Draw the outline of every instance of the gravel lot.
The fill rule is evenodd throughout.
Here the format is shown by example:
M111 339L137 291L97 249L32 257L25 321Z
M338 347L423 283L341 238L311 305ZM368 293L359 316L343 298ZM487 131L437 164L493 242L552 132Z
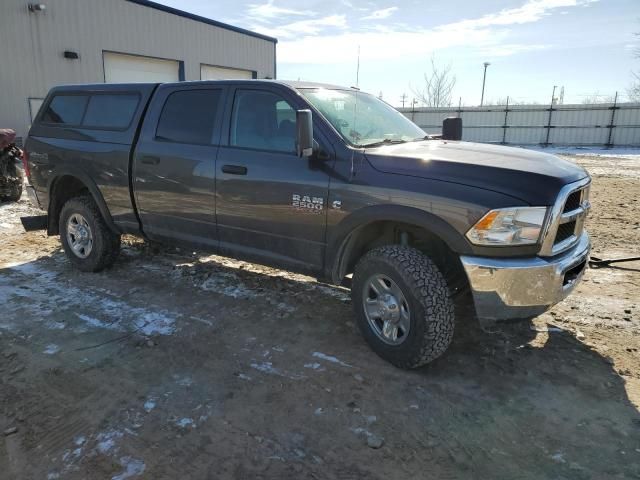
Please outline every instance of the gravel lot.
M453 346L443 358L422 369L409 372L396 369L373 354L356 331L348 291L316 283L310 278L224 258L155 247L127 238L121 258L111 270L94 275L71 270L56 238L21 230L19 216L36 213L25 201L0 206L0 477L4 479L248 478L393 479L603 479L640 478L640 262L588 271L580 288L563 303L536 319L482 330L469 318L459 324ZM597 257L640 255L640 156L615 157L579 155L566 157L585 165L595 175L592 191L593 213L588 223Z

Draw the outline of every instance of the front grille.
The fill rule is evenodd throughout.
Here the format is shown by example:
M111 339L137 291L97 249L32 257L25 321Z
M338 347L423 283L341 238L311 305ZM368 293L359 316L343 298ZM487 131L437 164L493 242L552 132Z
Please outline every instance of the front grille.
M571 237L575 233L576 221L572 221L567 223L559 225L554 243L556 245Z
M590 207L589 198L590 180L585 180L576 184L568 185L561 191L552 211L549 229L543 241L540 252L541 256L553 256L568 250L578 242L583 233L585 218Z
M583 190L577 190L569 195L565 204L563 211L563 213L570 212L579 208L581 203L582 196Z

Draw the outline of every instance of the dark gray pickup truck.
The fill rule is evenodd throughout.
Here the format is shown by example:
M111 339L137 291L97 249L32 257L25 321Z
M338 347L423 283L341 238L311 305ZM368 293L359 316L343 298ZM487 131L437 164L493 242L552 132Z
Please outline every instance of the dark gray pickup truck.
M154 241L187 245L315 276L322 280L342 285L350 274L354 309L364 338L379 355L401 368L418 367L440 356L452 341L455 319L454 298L460 290L470 291L478 318L494 320L533 317L563 299L579 282L587 263L591 241L583 228L589 205L589 176L582 168L550 155L517 149L432 138L383 101L355 89L318 84L253 80L149 84L58 86L49 93L26 139L25 161L31 199L47 212L48 234L59 234L69 260L82 271L99 271L116 261L122 233L140 235Z

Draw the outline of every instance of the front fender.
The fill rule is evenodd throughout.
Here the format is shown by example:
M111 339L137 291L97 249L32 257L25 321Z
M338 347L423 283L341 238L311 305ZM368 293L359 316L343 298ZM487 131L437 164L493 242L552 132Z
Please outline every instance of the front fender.
M344 267L344 260L347 255L350 243L357 235L360 230L374 222L387 221L409 224L426 230L440 239L448 245L451 250L461 255L473 253L465 237L443 219L431 213L412 207L392 205L375 205L362 208L352 213L333 228L327 243L327 263L325 271L326 276L336 283L340 282L342 278L341 271Z

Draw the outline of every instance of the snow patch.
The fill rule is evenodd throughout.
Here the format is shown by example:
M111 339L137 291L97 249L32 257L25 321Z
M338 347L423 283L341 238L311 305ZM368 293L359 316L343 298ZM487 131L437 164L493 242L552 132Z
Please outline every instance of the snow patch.
M43 322L45 327L51 329L64 329L66 324L52 321L48 318L53 312L67 311L74 312L76 317L83 323L83 327L107 329L125 332L137 329L146 335L170 335L176 331L175 320L182 314L171 314L165 310L157 311L142 307L136 307L122 300L106 297L107 293L91 288L79 288L70 285L68 281L56 279L58 274L31 262L22 264L9 265L5 270L9 275L0 276L0 303L23 313L23 315ZM27 288L17 288L15 280L11 276L28 277Z
M155 399L149 399L144 403L143 407L146 412L149 413L156 407L156 403Z
M295 380L299 380L307 377L303 376L305 375L295 374L283 371L273 366L272 362L268 362L264 362L256 363L251 363L251 367L261 372L273 375L289 378Z
M113 450L116 446L116 441L124 436L123 432L115 430L109 430L111 431L103 432L99 433L96 437L97 443L96 448L100 454L106 454Z
M194 382L192 378L188 376L182 376L174 374L173 377L177 385L188 387L191 386L195 383Z
M325 353L317 352L313 352L312 356L332 363L339 364L339 365L347 367L352 368L352 365L346 363L338 359L337 357L324 354Z
M199 284L199 288L216 293L235 298L239 298L248 299L256 297L256 293L247 288L235 274L231 273L216 273Z
M187 417L180 419L175 422L176 425L181 428L194 427L195 429L195 424L193 419L191 418L185 418Z
M48 355L52 355L60 351L60 347L58 345L54 344L48 344L43 352L43 353Z
M303 365L304 367L305 368L306 368L318 371L323 371L326 369L322 368L322 367L320 363L315 362L313 363L307 363Z
M112 480L124 480L132 477L141 475L145 470L146 466L144 462L141 460L130 457L120 457L120 465L125 469L124 472L112 477Z

